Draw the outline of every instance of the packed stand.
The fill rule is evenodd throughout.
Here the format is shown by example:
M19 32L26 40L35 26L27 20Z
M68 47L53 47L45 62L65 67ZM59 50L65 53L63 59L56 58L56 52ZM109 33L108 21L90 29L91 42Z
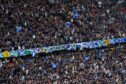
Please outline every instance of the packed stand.
M1 59L0 66L0 83L3 84L49 84L126 84L126 45L119 45L121 46L112 47L108 48L96 49L89 50L87 49L80 51L68 51L58 52L47 54L40 54L34 58L28 57L27 56L23 58L15 58Z
M96 40L101 39L119 37L125 37L126 29L125 31L125 27L126 15L125 17L126 8L119 4L124 3L125 0L8 0L1 0L0 3L0 45L1 51L7 50L18 49L24 49L38 47L56 45L62 44L79 42Z

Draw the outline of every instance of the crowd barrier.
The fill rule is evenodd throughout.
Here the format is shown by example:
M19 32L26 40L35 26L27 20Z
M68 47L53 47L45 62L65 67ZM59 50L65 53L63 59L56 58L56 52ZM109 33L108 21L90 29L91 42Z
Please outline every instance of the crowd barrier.
M53 46L43 47L30 49L22 50L14 50L8 51L0 52L0 58L16 57L31 55L34 57L35 57L37 53L50 53L54 51L69 50L75 50L80 49L81 50L85 48L91 49L94 48L98 48L110 45L112 44L113 46L113 44L124 43L126 42L126 37L124 38L119 38L109 39L101 40L86 42L78 43L68 44Z

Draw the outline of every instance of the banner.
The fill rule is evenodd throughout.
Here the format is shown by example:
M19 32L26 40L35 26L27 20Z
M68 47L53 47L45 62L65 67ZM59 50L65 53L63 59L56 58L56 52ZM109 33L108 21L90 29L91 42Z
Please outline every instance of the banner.
M3 57L6 58L11 56L10 52L6 51L4 52L3 53Z
M126 42L126 38L116 38L112 39L100 40L95 41L85 42L79 43L67 44L54 46L44 47L30 49L22 50L13 50L9 52L8 51L0 52L0 58L15 57L21 56L32 55L34 58L37 53L50 53L55 51L68 50L75 50L80 49L81 50L85 48L91 49L94 48L100 48L101 47L110 45L114 44L125 43Z
M13 57L17 57L18 55L18 51L17 51L11 50L13 51L10 51L11 56Z
M105 46L108 46L110 43L110 39L106 39L108 40L104 40Z

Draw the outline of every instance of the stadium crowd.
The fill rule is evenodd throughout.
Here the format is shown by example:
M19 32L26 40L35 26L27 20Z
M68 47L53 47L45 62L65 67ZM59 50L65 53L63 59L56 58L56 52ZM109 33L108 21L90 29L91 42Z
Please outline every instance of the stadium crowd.
M0 3L0 43L1 51L7 50L18 49L24 49L38 47L44 46L48 46L62 44L79 42L96 40L105 38L124 37L126 32L125 27L125 20L126 22L125 16L126 8L121 6L120 3L124 2L126 0L8 0L1 0Z
M126 1L124 0L8 0L0 0L0 52L7 50L7 51L21 49L25 49L39 47L57 45L64 44L81 42L90 41L101 39L121 37L126 37L126 8L121 5ZM108 47L109 48L91 49L92 50L87 49L75 51L67 51L57 52L46 54L39 54L35 58L27 56L23 57L16 58L0 59L0 84L126 84L126 44L121 45L117 45Z
M105 48L88 50L89 49L87 49L80 51L68 51L58 52L47 54L40 54L36 57L35 58L27 57L26 55L25 59L23 58L18 58L2 59L0 60L1 62L0 63L3 63L2 65L0 64L0 83L3 84L126 84L126 45L121 45L120 47L116 46L116 47Z

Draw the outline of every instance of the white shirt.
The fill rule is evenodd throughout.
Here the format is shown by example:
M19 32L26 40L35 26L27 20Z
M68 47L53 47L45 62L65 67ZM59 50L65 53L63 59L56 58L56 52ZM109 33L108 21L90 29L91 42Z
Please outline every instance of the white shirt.
M24 80L25 78L25 76L22 76L21 80Z
M9 31L7 35L10 35Z
M25 49L25 46L22 46L22 49Z
M65 74L68 74L67 70L66 72L65 70Z
M24 25L26 26L27 24L25 21Z
M108 9L105 11L108 13L111 11Z
M18 46L19 51L21 48L21 46Z
M43 67L39 67L39 70L43 69L41 68Z
M28 74L28 70L24 71L27 73L25 74Z
M23 66L22 68L23 72L25 69Z
M103 2L98 2L99 7L101 7L102 3Z
M33 36L32 36L34 40L36 37L34 34Z
M1 63L0 66L1 67L4 65Z

